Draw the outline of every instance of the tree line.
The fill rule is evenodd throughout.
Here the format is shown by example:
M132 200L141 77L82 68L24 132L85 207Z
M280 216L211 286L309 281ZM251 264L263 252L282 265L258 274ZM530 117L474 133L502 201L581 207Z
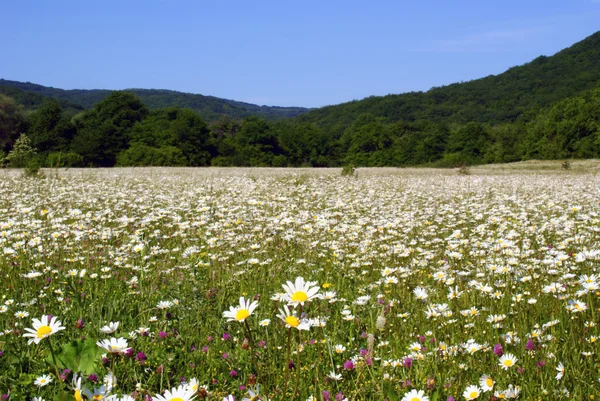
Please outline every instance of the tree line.
M535 113L525 113L514 122L492 124L473 121L461 124L425 120L386 122L384 118L368 113L360 114L347 128L333 132L314 123L295 119L273 122L257 117L249 117L239 121L224 116L219 120L208 124L192 109L170 107L151 111L131 92L114 92L90 109L71 116L58 101L48 100L37 110L27 113L10 97L0 96L0 149L8 166L26 163L22 158L8 157L20 135L26 135L35 154L26 162L48 167L177 166L252 166L295 167L299 166L330 167L346 165L363 166L452 166L510 162L533 159L600 158L600 88L558 102Z

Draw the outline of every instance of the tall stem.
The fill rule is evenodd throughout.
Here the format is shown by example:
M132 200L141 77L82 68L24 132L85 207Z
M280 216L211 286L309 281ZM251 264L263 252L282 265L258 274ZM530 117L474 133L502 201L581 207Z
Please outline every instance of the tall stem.
M50 351L55 369L55 372L57 380L60 384L61 388L61 391L63 387L63 383L62 381L59 373L58 366L55 355L52 345L52 343L50 339L48 339L48 342Z
M247 320L244 321L247 330L249 341L251 356L252 365L255 373L258 377L258 370L256 365L254 347L254 343L252 333L249 325Z
M300 363L301 357L300 359L301 338L301 332L299 329L297 335L297 340L298 344L297 347L297 357L296 374L296 378L294 390L292 394L292 401L294 400L298 393L298 389L300 376L301 374L300 367Z
M286 362L285 360L286 366L286 371L284 388L282 396L285 398L285 395L287 390L289 377L289 372L290 352L291 332L291 328L288 328L287 344L286 349Z

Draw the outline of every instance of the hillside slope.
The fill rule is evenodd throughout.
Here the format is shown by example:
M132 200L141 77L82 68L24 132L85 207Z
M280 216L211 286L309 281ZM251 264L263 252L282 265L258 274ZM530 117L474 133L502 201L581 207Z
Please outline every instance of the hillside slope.
M224 115L236 119L240 119L251 116L258 116L273 121L294 117L309 111L309 109L298 107L261 106L248 103L197 94L186 93L169 90L149 89L127 89L126 91L134 93L151 109L156 109L173 106L192 109L198 113L208 122L215 121ZM0 87L11 88L60 100L79 105L85 108L90 108L104 99L113 91L109 90L83 90L79 89L67 90L49 87L28 82L23 82L0 79Z
M457 123L477 122L494 124L512 122L520 118L525 113L535 111L559 101L595 87L600 80L600 31L550 57L541 56L524 65L512 68L501 74L462 83L457 83L442 87L434 88L426 92L416 92L378 97L373 96L365 99L316 109L297 118L301 122L310 122L339 134L354 122L359 115L369 113L381 118L386 122L426 120L432 122Z

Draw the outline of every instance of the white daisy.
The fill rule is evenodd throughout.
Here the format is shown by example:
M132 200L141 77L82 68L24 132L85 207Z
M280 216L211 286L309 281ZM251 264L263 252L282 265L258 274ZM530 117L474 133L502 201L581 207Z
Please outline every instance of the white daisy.
M195 392L190 391L186 385L181 385L177 387L170 390L165 391L164 395L157 395L151 398L154 401L189 401L196 397Z
M43 376L39 376L34 382L34 386L35 385L39 387L42 387L48 385L51 381L52 383L52 377L48 375L41 375Z
M422 390L416 390L414 389L409 392L405 394L401 401L429 401L429 397L425 395L424 391Z
M511 367L515 365L518 359L512 354L508 353L503 355L502 355L499 360L499 366L505 370L507 370Z
M223 316L229 320L227 321L235 321L242 322L251 315L258 305L257 301L250 302L250 300L245 300L244 296L239 298L239 307L230 306L229 311L223 312Z
M481 393L481 389L478 386L474 385L469 385L471 386L467 386L467 387L463 393L463 397L468 401L478 398Z
M33 329L29 328L25 328L26 333L22 335L25 337L32 337L28 342L28 344L34 343L37 344L43 339L52 335L61 330L65 330L65 326L61 326L61 322L56 319L58 318L53 317L49 320L47 315L43 315L40 320L33 318Z
M105 349L108 353L115 354L123 354L129 350L127 340L124 338L113 338L104 340L96 343L98 346Z
M111 334L115 332L118 329L120 322L111 322L104 326L99 330L106 334Z
M304 303L308 301L318 297L317 294L320 288L319 286L315 286L315 282L306 282L303 277L297 277L294 283L288 281L282 285L286 293L286 301L291 305L304 305Z

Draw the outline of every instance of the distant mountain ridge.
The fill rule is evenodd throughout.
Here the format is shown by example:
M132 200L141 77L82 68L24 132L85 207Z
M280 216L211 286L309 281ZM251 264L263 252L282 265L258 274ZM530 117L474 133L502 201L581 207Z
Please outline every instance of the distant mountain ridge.
M273 121L294 117L309 111L309 108L297 107L261 106L253 104L210 96L160 89L124 89L139 97L150 109L156 109L173 106L192 109L198 113L208 122L215 121L225 115L236 119L240 119L251 116L258 116ZM89 90L79 89L67 90L45 86L28 82L13 81L0 78L0 92L8 96L15 97L20 101L20 96L14 96L15 89L29 93L60 100L66 107L79 106L83 109L89 109L107 97L113 90L95 89Z
M315 109L298 117L298 121L314 123L338 136L361 115L367 113L382 119L386 123L423 120L434 122L457 123L477 122L495 124L512 122L522 117L525 113L544 108L564 99L595 88L600 81L600 31L550 57L541 56L526 64L508 69L503 73L465 82L434 88L425 92L415 92L370 97L345 103Z

